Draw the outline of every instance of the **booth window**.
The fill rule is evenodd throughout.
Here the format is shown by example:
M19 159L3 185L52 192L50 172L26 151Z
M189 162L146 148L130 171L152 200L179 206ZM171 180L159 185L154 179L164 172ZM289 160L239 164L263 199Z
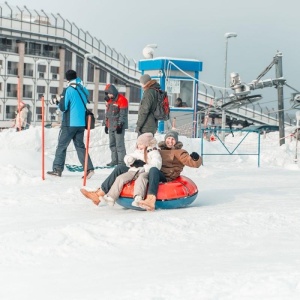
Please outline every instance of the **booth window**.
M170 79L168 82L167 86L167 90L170 104L172 107L185 108L193 108L194 98L194 93L193 95L194 87L194 82L191 80L184 80Z

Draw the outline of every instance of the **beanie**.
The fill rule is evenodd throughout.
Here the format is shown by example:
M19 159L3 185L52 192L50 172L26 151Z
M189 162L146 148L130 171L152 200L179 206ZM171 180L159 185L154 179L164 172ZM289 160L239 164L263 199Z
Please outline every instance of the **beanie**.
M174 131L175 130L171 130L167 132L165 136L165 140L169 137L173 137L175 140L177 144L178 140L178 132Z
M141 134L137 139L137 144L139 144L143 145L147 147L149 146L153 146L157 143L155 138L154 137L152 133L148 132L147 133Z
M141 76L140 79L140 83L144 85L151 80L151 78L149 74L145 74Z
M77 78L77 74L76 71L72 70L68 70L66 73L66 77L67 81L69 81L73 80Z

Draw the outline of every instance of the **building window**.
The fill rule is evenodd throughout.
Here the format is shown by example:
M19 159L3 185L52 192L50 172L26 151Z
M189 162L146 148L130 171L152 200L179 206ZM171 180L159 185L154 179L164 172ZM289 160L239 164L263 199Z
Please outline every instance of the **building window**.
M89 82L93 82L94 80L94 65L90 63L88 63L87 76L87 81Z
M125 85L126 83L124 80L119 77L115 76L111 74L111 83L115 85Z
M23 96L24 98L28 98L32 99L33 97L32 86L30 85L23 85Z
M83 80L83 67L84 61L82 57L77 55L76 58L76 70L77 76ZM69 67L67 70L66 68L66 71L70 69Z
M59 67L51 66L50 68L50 72L54 74L58 74L59 72Z
M37 93L40 94L44 94L45 92L45 86L37 86Z
M88 98L89 102L93 102L93 97L94 91L92 90L88 90L89 92L89 97Z
M130 103L139 103L141 99L141 88L139 87L134 86L130 86L130 92L129 99L128 99Z
M46 65L40 64L38 64L38 72L46 72Z
M6 105L5 109L6 111L5 118L8 119L15 119L16 117L17 106L15 105Z
M100 70L100 77L99 82L102 83L106 83L107 81L107 72L105 70L101 69Z
M98 97L98 101L99 103L102 102L102 103L106 101L104 99L105 97L106 96L104 91L99 91Z
M58 87L50 87L50 94L52 94L57 95L58 93Z
M66 48L65 53L65 71L72 69L72 52L67 50Z
M9 84L8 82L7 87L7 96L10 97L17 97L17 84Z

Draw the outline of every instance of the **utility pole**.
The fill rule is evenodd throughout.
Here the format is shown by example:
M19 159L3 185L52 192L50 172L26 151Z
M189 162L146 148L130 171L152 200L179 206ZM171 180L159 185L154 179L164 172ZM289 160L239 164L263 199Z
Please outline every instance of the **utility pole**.
M277 86L278 102L278 114L279 128L280 146L286 143L284 138L285 136L284 123L284 106L283 87L283 83L279 82ZM282 63L282 53L278 51L275 57L276 73L276 78L282 78L283 76Z

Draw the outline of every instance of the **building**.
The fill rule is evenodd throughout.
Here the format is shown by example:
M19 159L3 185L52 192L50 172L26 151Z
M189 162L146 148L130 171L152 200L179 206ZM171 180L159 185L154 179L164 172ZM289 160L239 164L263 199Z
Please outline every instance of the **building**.
M59 14L32 12L25 5L23 9L11 6L6 2L1 7L0 18L0 127L10 127L15 116L18 99L26 103L32 111L32 124L39 124L42 117L41 97L44 96L45 102L45 121L50 122L55 122L59 120L59 116L56 112L56 106L51 104L51 100L61 94L66 84L65 77L65 72L70 69L76 70L78 75L82 80L90 93L88 108L92 108L99 122L103 120L105 108L104 95L104 88L107 83L112 83L118 88L119 92L125 95L129 101L129 113L136 113L141 96L141 90L138 79L140 75L135 61L128 58L76 26L76 24L70 22Z

